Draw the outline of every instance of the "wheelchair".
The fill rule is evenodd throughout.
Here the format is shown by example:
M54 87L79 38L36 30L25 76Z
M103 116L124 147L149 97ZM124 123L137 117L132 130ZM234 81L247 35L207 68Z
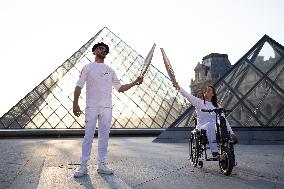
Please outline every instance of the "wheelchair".
M234 149L234 145L238 142L230 139L230 133L227 131L226 120L222 115L225 109L221 108L217 108L211 110L205 109L200 111L207 112L216 112L216 140L218 148L219 154L219 158L209 158L206 151L207 147L208 141L206 134L206 130L199 130L195 129L190 133L189 144L189 153L191 165L195 167L200 166L198 167L203 167L203 160L208 161L219 161L219 166L222 173L227 176L231 174L233 167L237 165L235 159ZM196 125L196 119L195 122Z

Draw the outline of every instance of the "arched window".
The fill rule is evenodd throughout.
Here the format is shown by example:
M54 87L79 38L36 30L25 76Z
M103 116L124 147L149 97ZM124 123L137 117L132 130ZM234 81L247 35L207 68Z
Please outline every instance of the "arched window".
M198 71L198 80L201 80L201 71Z

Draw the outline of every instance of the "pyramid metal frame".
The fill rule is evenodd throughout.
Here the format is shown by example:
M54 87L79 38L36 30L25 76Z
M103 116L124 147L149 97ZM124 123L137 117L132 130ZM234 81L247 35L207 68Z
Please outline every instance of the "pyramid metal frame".
M122 83L128 83L134 80L140 74L144 59L143 57L130 47L106 27L101 30L60 66L13 107L0 118L0 129L80 129L84 128L84 115L78 118L73 115L72 108L73 93L81 68L90 62L94 61L94 57L91 51L93 44L103 41L109 45L110 51L106 59L115 70ZM190 104L179 94L173 88L169 78L152 65L150 65L142 84L124 93L119 93L113 89L113 111L112 128L124 128L128 129L137 128L167 128L181 113L188 108ZM85 88L83 88L79 101L81 107L85 107Z
M264 35L229 71L214 84L219 100L219 104L229 111L227 117L232 127L284 127L284 51L284 47L268 36ZM195 108L191 105L182 115L177 118L169 128L180 127L194 127Z

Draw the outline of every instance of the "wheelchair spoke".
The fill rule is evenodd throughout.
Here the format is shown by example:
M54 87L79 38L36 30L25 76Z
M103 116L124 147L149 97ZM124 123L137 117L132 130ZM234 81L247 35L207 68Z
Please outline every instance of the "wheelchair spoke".
M202 149L201 148L200 141L197 135L195 134L197 133L191 133L189 144L189 152L191 164L191 166L192 164L195 168L198 164L201 168L203 165L202 161L199 161L199 158L201 158Z

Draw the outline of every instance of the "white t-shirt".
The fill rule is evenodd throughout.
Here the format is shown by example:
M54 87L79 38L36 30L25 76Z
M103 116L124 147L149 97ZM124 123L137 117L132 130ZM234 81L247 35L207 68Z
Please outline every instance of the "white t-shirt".
M100 108L103 107L112 107L112 85L118 91L121 86L121 84L117 77L117 76L114 70L109 66L104 63L99 63L93 62L84 66L81 72L80 77L76 84L76 85L83 89L85 82L86 84L86 107Z
M215 129L216 119L216 113L214 112L208 113L210 112L202 112L201 109L213 109L217 108L212 104L212 102L205 101L205 103L204 104L204 100L196 97L190 94L184 90L185 89L180 88L180 91L183 96L187 98L190 102L196 109L197 119L197 123L196 128L199 129L206 129L210 127L212 128L213 126ZM226 123L228 131L232 134L233 134L233 132L226 118ZM219 106L218 104L219 108L221 108L220 104ZM225 117L224 113L223 116Z

